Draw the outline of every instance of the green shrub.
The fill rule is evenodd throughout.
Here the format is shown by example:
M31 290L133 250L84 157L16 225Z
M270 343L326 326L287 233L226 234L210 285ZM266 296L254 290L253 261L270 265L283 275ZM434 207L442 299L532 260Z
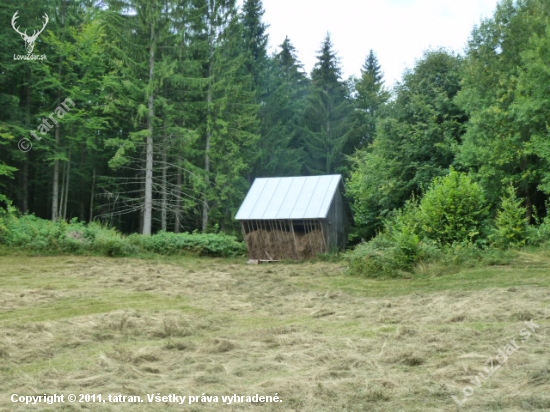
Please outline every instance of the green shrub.
M65 233L68 224L64 222L54 222L38 218L33 215L24 215L19 217L14 214L11 214L4 219L6 230L2 237L2 242L8 246L28 249L32 250L53 252L62 250Z
M222 257L237 256L246 254L247 249L245 244L238 241L235 237L221 233L214 234L212 233L203 234L195 233L180 233L160 232L154 235L146 237L142 237L139 241L142 248L148 251L166 255L177 254L186 251L195 253L201 255L218 256Z
M8 211L1 207L0 208L0 244L5 244L6 238L8 234L9 230L8 228L9 224L9 219L11 219L11 215Z
M13 247L40 252L57 253L76 253L95 252L110 256L125 256L137 253L138 249L128 243L116 230L94 223L87 225L77 222L76 218L69 223L62 221L55 222L39 218L33 215L27 215L17 216L15 212L8 215L4 214L1 218L0 225L0 242L9 247Z
M139 249L123 238L121 234L111 229L103 229L105 230L100 230L95 233L93 244L93 251L94 251L103 255L114 257L129 256L137 254Z
M422 253L421 240L419 228L418 211L418 204L414 201L407 202L403 210L395 211L384 223L384 229L381 236L386 238L391 245L392 251L392 257L395 261L396 266L405 269L411 268L421 257Z
M483 248L471 243L465 243L461 244L455 243L455 244L444 247L441 251L439 262L450 267L461 267L459 268L475 267L481 265L496 265L507 264L515 254L511 251L509 252L493 247L487 247Z
M546 244L550 244L550 216L548 216L537 226L528 226L526 235L528 244L534 246L541 246Z
M488 212L483 191L480 185L474 182L471 177L467 174L451 170L447 176L434 179L432 184L422 199L419 208L420 218L422 223L421 228L422 232L426 237L444 245L449 245L454 243L473 242L480 236L484 224L488 216Z
M378 236L369 242L360 244L353 250L346 254L348 265L348 273L352 275L358 275L375 278L382 277L396 278L406 276L424 276L428 274L444 274L455 273L461 269L490 265L502 265L507 264L518 254L513 250L504 250L491 247L482 248L472 243L456 243L444 246L428 241L421 241L418 245L416 259L408 262L402 258L402 253L391 240Z
M345 257L348 264L348 273L352 275L358 275L375 278L380 277L402 277L412 272L416 264L422 261L428 262L436 258L440 252L436 245L429 243L422 242L416 243L414 240L414 253L410 253L410 249L403 249L403 246L397 246L391 241L382 237L378 236L368 242L361 243L353 250L346 253Z
M348 262L350 274L372 277L401 277L406 272L410 272L418 262L431 260L438 252L437 246L428 241L422 240L419 234L418 207L415 202L408 202L404 209L396 211L384 223L384 230L370 241L359 245L345 255Z
M412 201L408 202L403 209L395 212L384 221L384 230L368 243L363 243L346 255L349 265L349 271L353 274L361 274L372 277L385 276L393 277L400 276L405 272L411 272L421 262L426 263L436 260L444 261L450 265L459 265L469 259L477 259L482 255L481 248L473 242L483 243L482 233L488 217L488 213L482 188L471 179L468 175L451 170L448 176L436 178L420 202Z
M538 233L540 240L541 238L541 243L546 243L550 242L550 217L546 217L544 221L538 228Z
M0 243L10 247L22 248L43 253L97 253L108 256L127 256L136 255L141 251L145 251L167 255L185 252L203 255L226 257L246 255L246 245L232 236L221 233L194 234L186 233L179 234L163 232L150 236L134 235L124 236L114 229L95 222L85 224L74 219L69 223L63 221L55 222L39 218L33 215L18 216L14 211L10 212L2 211L0 215Z
M489 239L492 245L499 248L506 248L512 246L520 246L526 243L528 231L526 217L527 209L523 204L523 200L517 197L514 187L510 184L501 199L501 204L495 220L495 224Z
M345 256L348 263L348 273L352 275L360 275L368 277L397 277L401 276L401 269L393 257L391 244L386 247L381 247L374 242L381 238L374 238L373 240L357 245L356 248L348 252Z

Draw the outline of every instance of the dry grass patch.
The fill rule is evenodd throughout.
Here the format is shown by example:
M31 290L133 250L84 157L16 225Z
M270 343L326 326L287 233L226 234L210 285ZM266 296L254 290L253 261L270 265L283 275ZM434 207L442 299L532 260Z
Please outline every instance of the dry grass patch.
M9 402L9 394L72 393L91 393L137 395L146 399L146 394L211 395L280 395L283 404L145 404L65 405L54 410L89 410L228 411L456 411L458 407L451 397L463 398L462 391L486 367L485 362L520 332L530 318L541 326L497 373L476 389L465 405L470 411L507 410L550 410L549 362L550 292L546 257L518 257L528 268L515 263L502 272L501 287L496 284L494 267L482 273L479 268L434 278L391 281L349 278L338 263L248 265L234 260L206 259L174 259L165 261L91 258L87 257L14 259L9 256L0 257L0 388L0 411L27 411L29 407ZM32 410L53 410L48 405L37 405Z

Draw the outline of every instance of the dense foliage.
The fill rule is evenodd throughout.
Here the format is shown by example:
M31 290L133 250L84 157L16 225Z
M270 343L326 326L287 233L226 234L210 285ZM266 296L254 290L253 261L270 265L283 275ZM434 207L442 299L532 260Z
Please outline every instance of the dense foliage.
M375 277L382 276L401 276L405 273L413 271L419 265L435 261L444 262L451 265L475 264L478 260L489 264L494 257L498 262L500 250L529 244L535 246L550 244L550 220L548 216L539 226L529 228L526 219L526 208L522 199L517 198L514 187L509 186L502 198L496 215L491 219L487 204L485 192L479 183L474 182L470 175L452 170L447 176L436 178L419 201L415 199L408 201L402 209L397 209L384 220L384 226L372 240L360 244L346 255L350 272L354 274L364 274Z
M374 51L368 52L359 78L345 79L330 34L321 40L313 72L306 74L288 37L271 56L267 51L268 40L262 0L245 0L239 9L236 0L168 0L161 4L152 0L118 0L70 2L30 0L23 9L17 1L9 0L0 6L1 19L8 22L19 9L19 24L30 28L43 23L41 17L47 9L50 23L35 45L35 53L48 55L44 61L13 60L13 55L25 52L21 40L9 25L1 25L0 99L0 207L12 204L26 216L5 218L0 228L5 244L35 244L37 249L79 250L80 240L67 235L66 221L98 222L126 233L158 234L149 239L125 238L91 224L82 226L83 241L123 255L139 247L158 252L195 248L214 254L239 253L240 247L225 239L173 234L198 231L239 234L233 216L255 177L343 173L354 216L352 243L375 238L356 249L359 256L372 256L357 266L393 262L396 268L407 269L435 251L458 247L506 247L547 242L550 189L550 5L547 0L501 0L493 16L474 27L464 55L441 49L428 50L391 90L384 85L383 72ZM67 102L72 103L61 117L58 109Z
M223 257L242 256L246 255L246 246L234 237L221 233L174 233L160 232L150 236L134 235L126 236L115 230L96 222L85 224L74 219L70 222L45 220L32 215L21 215L13 213L0 213L0 244L12 248L25 250L35 253L50 254L63 253L86 254L96 254L108 256L134 256L149 252L164 255L175 255L183 253Z
M246 0L239 9L236 0L172 0L160 3L153 0L88 0L83 2L31 1L22 10L20 3L10 0L0 7L2 20L8 22L19 9L19 24L32 27L42 21L43 12L49 14L49 24L36 43L35 52L48 56L44 61L13 60L13 55L22 53L22 43L9 24L0 26L0 38L4 43L0 73L0 145L11 148L0 153L0 199L9 198L22 212L57 221L77 217L82 221L100 220L126 232L149 234L159 231L210 231L217 226L228 232L238 233L233 216L255 177L337 172L354 148L347 145L352 96L341 76L340 65L329 35L321 42L317 65L309 77L302 69L290 39L286 39L271 57L267 51L268 40L262 0ZM74 103L62 119L51 114L68 98ZM19 140L25 149L32 144L32 150L26 153L16 149ZM41 125L45 118L52 128Z

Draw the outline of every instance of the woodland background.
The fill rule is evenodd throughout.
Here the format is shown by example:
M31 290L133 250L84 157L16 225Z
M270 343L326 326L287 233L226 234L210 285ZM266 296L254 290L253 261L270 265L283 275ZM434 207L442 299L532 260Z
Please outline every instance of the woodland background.
M372 238L398 210L421 199L431 187L453 172L482 189L484 210L496 219L505 198L512 202L527 223L536 226L547 215L550 190L550 3L545 0L501 0L493 16L474 27L463 55L440 49L428 50L391 90L384 85L383 71L373 50L365 58L360 78L343 79L339 60L329 33L321 42L313 72L306 74L288 37L271 56L267 51L267 37L261 0L246 0L240 9L234 0L107 0L103 1L31 0L24 4L11 0L0 5L0 145L0 199L25 213L56 221L76 218L82 222L98 220L127 233L183 232L188 231L239 233L233 217L255 177L343 173L355 218L352 240ZM25 54L24 43L9 23L18 9L21 30L41 27L43 13L49 14L49 23L37 41L34 53L47 55L47 61L13 60L13 54ZM29 134L68 97L76 104L39 142ZM17 149L17 141L30 138L33 147L27 154ZM358 33L357 42L369 42Z

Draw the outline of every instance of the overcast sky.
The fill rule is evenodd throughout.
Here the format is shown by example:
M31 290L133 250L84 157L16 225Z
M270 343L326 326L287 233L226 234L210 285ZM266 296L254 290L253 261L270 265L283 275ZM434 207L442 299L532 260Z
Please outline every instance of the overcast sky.
M331 33L334 48L341 61L344 80L351 75L358 76L369 50L373 49L377 55L385 75L386 85L391 86L402 78L403 71L407 68L412 68L416 59L420 59L427 48L443 47L462 52L473 27L480 22L482 18L491 17L496 7L497 0L263 0L265 12L264 20L269 26L270 52L275 51L287 35L295 47L307 73L311 72L318 51L327 31Z

